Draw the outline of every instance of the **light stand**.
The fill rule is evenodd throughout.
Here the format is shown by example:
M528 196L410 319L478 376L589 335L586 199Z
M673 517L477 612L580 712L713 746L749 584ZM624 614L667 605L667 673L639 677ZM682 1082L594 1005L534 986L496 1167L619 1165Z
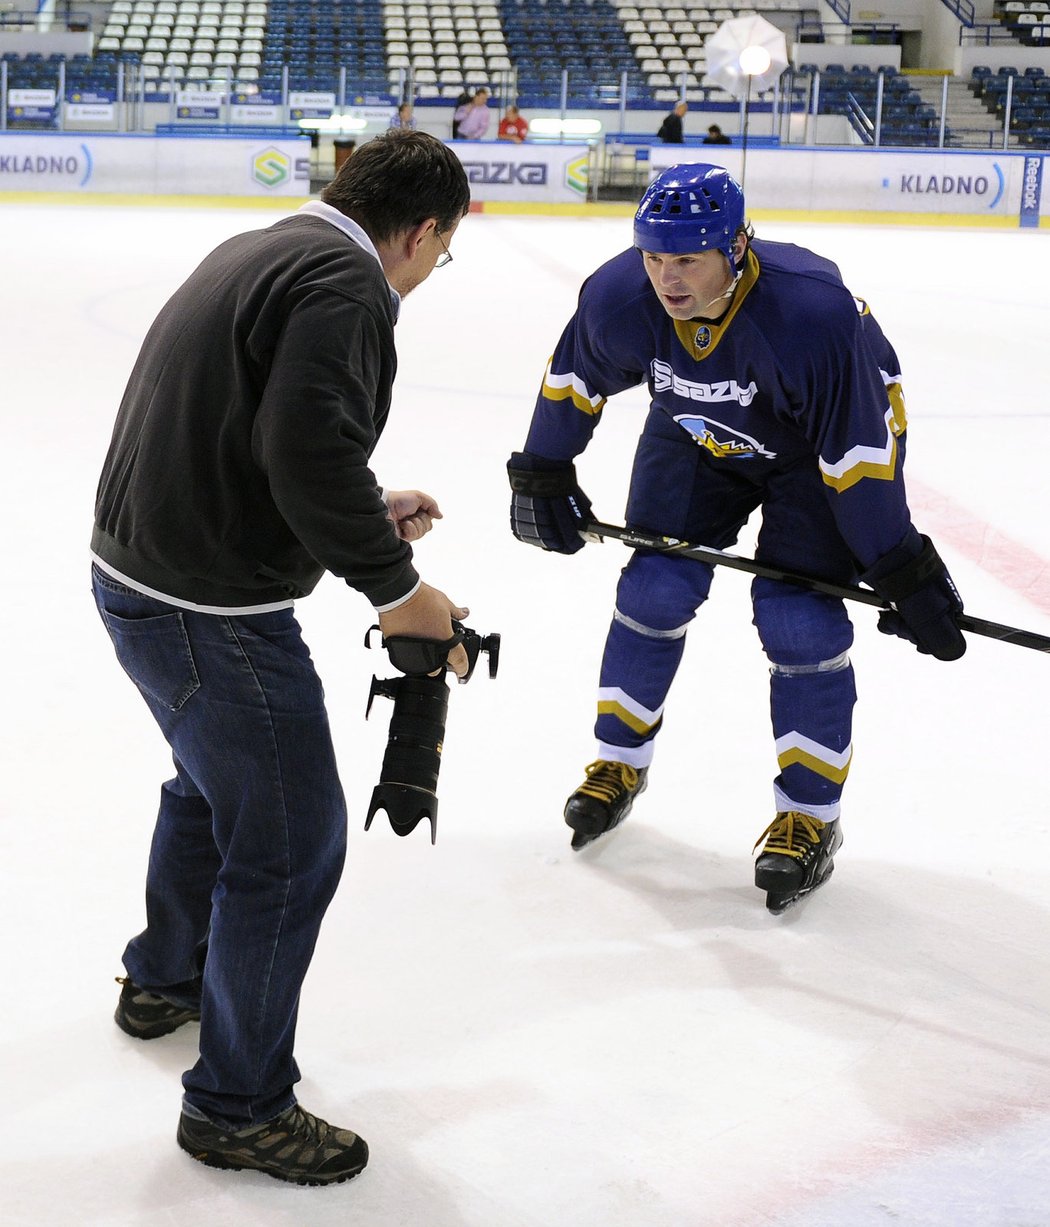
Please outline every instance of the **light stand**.
M744 189L746 180L746 167L749 121L752 80L755 76L761 76L769 71L772 60L769 52L764 46L752 45L744 48L740 53L738 64L740 74L746 78L746 87L744 103L744 117L742 133L742 155L740 185Z
M743 103L743 113L741 123L743 144L740 183L744 185L752 90L757 94L775 85L788 63L784 32L757 14L727 19L705 42L707 68L704 83L718 86L726 90Z

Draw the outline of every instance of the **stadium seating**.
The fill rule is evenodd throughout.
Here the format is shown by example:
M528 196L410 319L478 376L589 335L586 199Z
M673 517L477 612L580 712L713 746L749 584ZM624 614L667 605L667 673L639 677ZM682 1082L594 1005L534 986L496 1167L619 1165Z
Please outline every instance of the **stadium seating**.
M1042 67L1030 66L1021 71L1010 65L1000 65L994 73L990 66L978 65L972 70L969 83L972 92L999 121L1005 123L1007 98L1010 98L1010 130L1023 144L1045 148L1050 138L1050 77Z
M994 7L994 15L1002 27L1022 45L1050 47L1050 2L1046 0L996 0Z
M77 56L66 62L67 96L114 94L119 71L155 98L189 81L202 88L262 91L275 99L283 89L329 93L393 103L402 92L418 100L445 103L480 85L515 95L523 108L558 107L564 95L569 107L619 107L624 84L627 108L663 106L682 98L705 109L735 111L738 101L706 82L705 40L726 18L757 10L671 0L647 4L620 0L316 0L113 0L98 35L94 57ZM869 66L848 65L848 47L846 63L830 63L821 70L820 111L847 116L868 140L875 112L879 77ZM936 143L939 120L900 73L885 71L881 138L889 143ZM1020 135L1044 130L1043 98L1029 99L1043 71L1016 72L1013 129ZM1050 0L997 0L997 16L1006 28L1030 32L1050 23ZM6 56L10 86L49 87L56 83L55 65L40 58ZM994 114L1002 109L1003 75L993 64L974 71L970 86ZM788 30L807 13L797 0L759 0L758 10ZM806 64L779 84L800 105L807 97Z
M99 39L96 58L101 65L135 64L165 82L228 77L238 85L279 92L286 76L289 88L335 92L343 70L348 94L390 96L407 88L417 97L452 98L468 87L506 83L516 73L516 91L523 105L558 105L566 77L569 105L619 105L622 84L626 81L628 106L676 100L684 89L690 102L730 101L727 95L704 85L703 41L728 16L742 10L666 4L638 7L611 0L399 0L114 0ZM766 0L767 7L778 9L794 0Z
M598 106L618 101L622 79L626 76L628 105L649 101L651 96L623 21L615 8L605 0L565 4L526 0L513 2L502 4L502 24L510 59L517 66L519 95L523 106L559 103L565 81L568 105Z
M889 65L882 66L877 72L867 65L856 65L847 70L843 64L831 63L820 72L819 113L844 115L865 142L873 139L874 124L878 111L878 79L882 73L883 91L879 142L888 145L936 145L940 135L940 120L934 109L923 103L921 96L911 85L907 77ZM818 70L814 64L802 64L799 71L813 76Z

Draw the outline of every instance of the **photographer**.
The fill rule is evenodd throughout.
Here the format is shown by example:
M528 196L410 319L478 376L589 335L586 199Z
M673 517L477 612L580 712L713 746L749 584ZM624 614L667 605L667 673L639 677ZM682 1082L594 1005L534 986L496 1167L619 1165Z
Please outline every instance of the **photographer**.
M388 417L396 360L393 331L403 297L449 260L448 245L469 206L469 187L459 159L427 133L392 130L362 147L317 200L268 228L233 237L210 254L163 308L146 337L121 404L98 490L92 547L95 600L121 664L139 689L173 751L176 775L163 786L146 882L147 928L128 944L116 1023L130 1035L149 1040L200 1018L200 1057L187 1074L177 1142L197 1159L216 1168L251 1168L300 1185L348 1180L366 1165L369 1148L353 1132L330 1126L296 1104L293 1046L300 990L345 858L346 812L321 687L292 609L294 599L307 595L329 570L371 601L384 634L448 640L465 610L419 579L409 546L442 514L433 498L418 491L382 492L368 462ZM448 656L454 672L465 675L468 659L461 645Z

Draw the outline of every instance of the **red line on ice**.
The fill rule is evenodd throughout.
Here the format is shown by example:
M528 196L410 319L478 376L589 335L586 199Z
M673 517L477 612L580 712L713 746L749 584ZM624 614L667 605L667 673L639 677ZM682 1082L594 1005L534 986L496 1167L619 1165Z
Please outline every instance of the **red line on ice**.
M1050 613L1050 562L1028 547L1014 540L947 496L910 478L908 482L909 502L919 529L928 533L936 544L943 543L975 563L1010 589L1023 597L1044 613Z

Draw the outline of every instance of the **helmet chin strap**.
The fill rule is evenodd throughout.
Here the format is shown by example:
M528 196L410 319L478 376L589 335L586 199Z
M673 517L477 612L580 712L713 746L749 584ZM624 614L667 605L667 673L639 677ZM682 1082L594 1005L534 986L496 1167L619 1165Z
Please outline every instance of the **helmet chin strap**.
M724 300L730 300L742 275L743 269L737 267L731 258L727 256L727 261L729 262L732 275L731 281L726 289L707 303L702 309L702 311L708 310L711 306Z

